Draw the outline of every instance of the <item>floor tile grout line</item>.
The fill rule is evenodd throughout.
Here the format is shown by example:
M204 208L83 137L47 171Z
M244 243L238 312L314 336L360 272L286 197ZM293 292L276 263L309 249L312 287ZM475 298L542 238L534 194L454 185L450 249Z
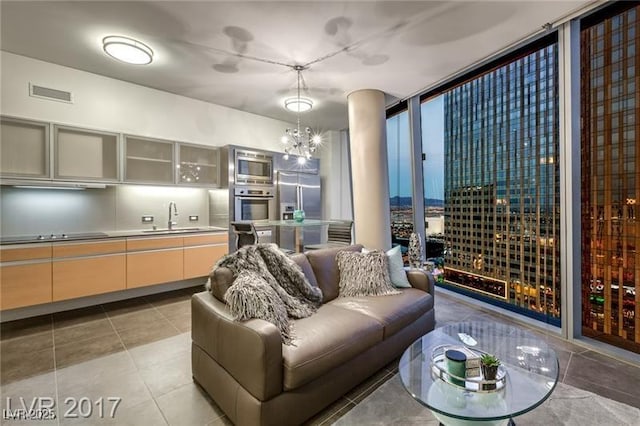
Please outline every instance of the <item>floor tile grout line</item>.
M171 425L170 424L155 398L148 385L140 373L140 369L138 365L130 352L129 348L125 344L117 330L113 324L110 317L107 312L103 305L100 305L103 310L107 316L110 323L122 345L125 351L133 364L135 368L150 396L154 404L158 410L164 421L167 425Z
M355 401L355 400L373 387L377 385L382 381L386 379L390 375L395 373L388 372L389 371L385 369L385 371L387 371L387 374L386 374L377 380L365 389L360 392L356 395L355 394L354 399L349 398L346 393L344 396L343 394L343 398L352 403L357 405L359 403ZM378 373L373 373L376 374Z
M565 369L565 371L562 379L561 382L564 383L566 379L573 356L573 352L570 352L570 356L566 366Z
M58 370L56 356L55 331L53 314L51 316L51 324L52 344L52 348L54 383L55 394L56 414L56 424L59 426L61 414L59 410L61 406L59 399L58 378Z
M349 403L345 405L335 412L331 414L328 418L322 421L319 426L327 425L327 426L332 424L334 423L345 415L347 413L341 413L343 412L345 408L349 407L349 405L353 405L350 409L349 411L357 406L357 403L353 402L350 401ZM335 417L339 414L341 414L337 417Z
M171 325L178 333L182 333L173 323L170 319L159 310L154 304L147 301L149 303L150 303L154 310L158 312L159 315L161 315L161 317L171 324Z

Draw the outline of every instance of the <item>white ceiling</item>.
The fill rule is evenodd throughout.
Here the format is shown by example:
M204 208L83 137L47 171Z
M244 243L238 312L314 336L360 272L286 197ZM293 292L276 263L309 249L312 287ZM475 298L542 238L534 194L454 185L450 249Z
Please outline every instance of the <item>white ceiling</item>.
M335 130L347 127L346 96L354 90L372 88L384 91L389 102L406 97L499 50L582 6L590 1L384 1L374 2L356 1L288 2L260 1L198 2L176 1L136 2L83 1L77 2L13 2L2 0L1 7L1 48L6 51L286 121L295 121L295 115L283 109L283 99L295 93L296 73L282 64L310 64L303 76L308 89L305 94L315 101L314 109L303 116L304 123L320 130ZM147 66L128 65L115 61L103 53L100 42L105 35L127 35L150 45L155 52L154 62Z

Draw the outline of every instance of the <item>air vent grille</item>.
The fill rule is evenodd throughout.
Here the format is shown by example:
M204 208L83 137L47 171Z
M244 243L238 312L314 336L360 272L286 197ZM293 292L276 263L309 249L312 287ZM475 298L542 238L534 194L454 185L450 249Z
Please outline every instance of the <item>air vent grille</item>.
M45 99L69 103L73 103L72 93L67 91L60 90L46 87L30 83L29 86L29 90L30 96Z

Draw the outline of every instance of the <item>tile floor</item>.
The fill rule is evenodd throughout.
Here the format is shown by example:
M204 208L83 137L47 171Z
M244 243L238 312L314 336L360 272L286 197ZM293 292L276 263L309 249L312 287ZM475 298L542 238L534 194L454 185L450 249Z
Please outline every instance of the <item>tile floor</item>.
M9 397L15 410L21 396L28 404L34 396L48 397L56 402L57 420L39 421L34 424L204 425L225 425L230 423L223 413L192 380L190 362L190 295L201 287L199 287L2 324L0 348L0 381L3 410ZM557 353L560 361L560 381L640 408L640 394L636 391L640 376L640 367L612 359L601 354L564 341L554 336L537 332L544 336ZM308 425L328 425L340 418L397 372L397 362L393 362L310 420ZM461 302L439 291L436 297L437 327L452 322L482 319L510 323L510 319ZM108 416L115 402L108 397L120 397L115 419ZM73 403L86 397L85 404L74 408ZM15 421L0 421L7 425L27 424ZM82 417L90 411L91 416Z

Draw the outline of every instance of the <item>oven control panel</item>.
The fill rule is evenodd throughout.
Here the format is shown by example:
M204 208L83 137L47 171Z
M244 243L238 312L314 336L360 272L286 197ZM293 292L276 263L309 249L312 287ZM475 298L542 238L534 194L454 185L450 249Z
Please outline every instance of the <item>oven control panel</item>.
M244 187L235 187L235 196L242 196L265 197L274 197L274 188Z

